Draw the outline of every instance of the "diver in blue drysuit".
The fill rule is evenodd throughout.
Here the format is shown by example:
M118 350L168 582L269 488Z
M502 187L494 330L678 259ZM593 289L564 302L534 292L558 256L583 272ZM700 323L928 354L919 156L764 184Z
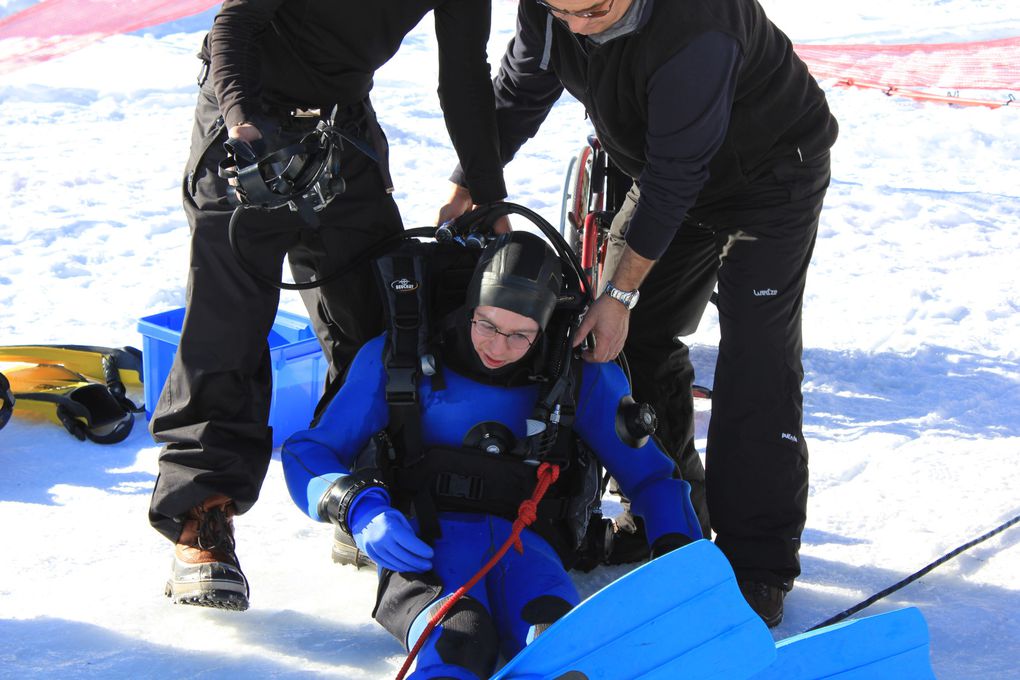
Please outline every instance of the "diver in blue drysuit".
M351 484L359 455L375 434L387 428L390 414L385 395L387 373L383 362L385 335L364 345L352 363L346 381L315 428L292 435L283 446L282 459L287 483L294 502L314 520L333 521L326 501L340 489L357 494L340 507L340 527L349 529L356 542L380 567L380 589L373 616L408 648L413 646L430 618L450 594L466 583L502 545L511 532L512 520L489 514L439 511L440 535L427 544L418 537L417 522L392 507L390 491L375 478L366 485ZM536 349L554 308L562 277L558 258L538 236L514 231L489 246L478 263L465 306L443 336L443 388L437 389L432 378L424 376L418 389L423 449L463 448L466 434L484 424L501 424L522 440L539 392L524 359ZM485 679L493 673L501 653L507 660L580 601L556 548L532 530L522 532L523 554L511 548L490 573L456 604L420 650L413 678ZM617 412L630 387L618 365L583 363L572 428L632 500L633 511L644 518L652 557L702 537L689 496L689 484L674 477L674 463L647 437L641 446L629 445L618 431ZM494 455L478 449L478 456Z

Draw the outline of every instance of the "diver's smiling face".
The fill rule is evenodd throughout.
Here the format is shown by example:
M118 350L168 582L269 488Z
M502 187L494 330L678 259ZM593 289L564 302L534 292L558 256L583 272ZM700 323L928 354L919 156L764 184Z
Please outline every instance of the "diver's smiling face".
M481 305L475 309L471 324L471 339L474 350L485 367L491 369L498 369L520 360L528 352L541 330L536 320L502 308Z

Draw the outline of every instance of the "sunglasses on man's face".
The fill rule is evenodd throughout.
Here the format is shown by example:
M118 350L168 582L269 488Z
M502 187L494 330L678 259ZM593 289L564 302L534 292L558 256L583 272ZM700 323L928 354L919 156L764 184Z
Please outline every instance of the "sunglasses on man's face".
M574 11L570 11L555 7L543 0L535 0L538 4L544 7L550 12L560 16L580 18L584 19L605 17L612 10L615 0L605 0L586 10ZM601 7L595 10L594 7ZM602 4L605 8L601 8Z

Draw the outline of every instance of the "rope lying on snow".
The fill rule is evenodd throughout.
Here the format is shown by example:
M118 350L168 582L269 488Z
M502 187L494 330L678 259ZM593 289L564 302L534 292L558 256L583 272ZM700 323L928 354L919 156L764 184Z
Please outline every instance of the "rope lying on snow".
M893 585L875 594L863 601L826 620L804 631L808 632L840 622L894 592L919 579L939 566L974 546L1004 531L1010 527L1020 522L1020 515L1017 515L994 529L958 547Z

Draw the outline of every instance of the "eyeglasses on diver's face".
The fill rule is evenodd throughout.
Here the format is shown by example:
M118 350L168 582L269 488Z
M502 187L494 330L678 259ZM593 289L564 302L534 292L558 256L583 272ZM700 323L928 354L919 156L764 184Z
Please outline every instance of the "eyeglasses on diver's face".
M508 348L514 351L527 351L532 345L538 334L530 336L520 332L515 332L507 333L502 331L488 320L476 318L471 320L473 329L481 338L488 339L495 338L497 335L505 337Z
M543 0L535 0L538 4L544 7L550 12L559 16L566 17L572 17L586 19L604 17L612 11L615 0L604 0L584 10L574 11L565 10L554 6Z

